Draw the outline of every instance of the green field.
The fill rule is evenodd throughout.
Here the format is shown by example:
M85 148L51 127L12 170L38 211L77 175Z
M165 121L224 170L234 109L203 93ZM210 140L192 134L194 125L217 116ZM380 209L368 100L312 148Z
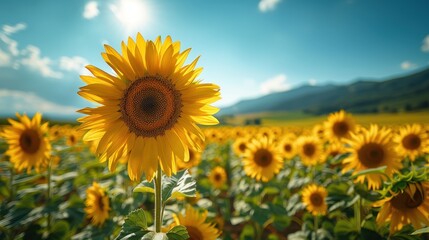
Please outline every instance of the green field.
M327 119L327 115L320 115L316 116L299 112L272 112L270 113L247 114L236 116L227 120L227 123L238 125L243 124L246 120L253 119L260 119L263 126L285 126L308 127L321 123ZM429 112L410 112L405 113L391 113L369 114L352 114L357 123L364 125L374 124L387 125L400 125L410 123L429 124Z

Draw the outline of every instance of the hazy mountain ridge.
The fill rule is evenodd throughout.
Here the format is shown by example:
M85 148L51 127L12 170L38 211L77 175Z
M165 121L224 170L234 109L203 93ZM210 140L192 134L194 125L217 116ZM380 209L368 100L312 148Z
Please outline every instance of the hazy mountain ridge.
M228 115L252 113L264 112L287 111L302 111L317 114L323 114L342 109L352 112L360 113L375 112L388 112L407 111L425 109L429 109L429 68L404 76L391 78L383 81L378 81L361 79L347 85L303 86L287 91L274 93L254 99L240 101L232 106L221 109L219 115Z

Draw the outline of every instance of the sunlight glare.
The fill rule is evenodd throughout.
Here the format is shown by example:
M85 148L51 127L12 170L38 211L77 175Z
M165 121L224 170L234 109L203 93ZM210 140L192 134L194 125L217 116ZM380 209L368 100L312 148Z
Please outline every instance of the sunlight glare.
M111 10L124 27L124 28L127 33L138 30L145 26L148 22L150 18L149 17L149 10L148 6L147 1L141 0L119 0L118 4L114 5L112 4L110 7Z

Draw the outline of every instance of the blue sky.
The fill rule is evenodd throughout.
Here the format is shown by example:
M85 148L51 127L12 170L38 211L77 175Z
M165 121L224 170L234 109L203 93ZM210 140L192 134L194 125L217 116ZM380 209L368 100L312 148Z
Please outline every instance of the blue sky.
M0 115L10 115L17 111L31 113L39 111L48 116L75 116L75 110L91 105L75 93L83 84L78 75L87 73L82 66L91 64L110 71L100 56L105 42L117 49L128 36L135 38L137 32L141 32L146 39L153 39L159 35L164 36L171 35L173 39L181 41L183 49L192 48L190 58L201 56L199 63L204 69L200 79L206 82L212 82L221 86L222 99L216 106L227 106L243 99L252 98L275 91L287 90L304 84L319 85L330 83L344 84L360 78L368 78L378 80L419 70L429 66L429 4L427 0L277 0L246 0L240 1L226 0L206 1L190 0L3 0L0 4Z

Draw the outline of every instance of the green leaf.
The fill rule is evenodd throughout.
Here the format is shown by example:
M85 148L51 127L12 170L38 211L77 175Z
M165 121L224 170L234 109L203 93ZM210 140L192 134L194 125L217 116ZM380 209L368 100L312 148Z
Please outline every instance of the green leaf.
M53 225L51 233L49 235L48 239L67 239L69 238L68 233L69 235L70 228L69 224L65 221L58 221Z
M138 240L143 239L142 237L147 235L150 232L147 228L147 223L145 215L143 209L138 209L129 213L123 225L120 233L116 240Z
M429 227L424 227L426 228L422 228L417 230L410 234L413 235L421 234L425 233L429 233Z
M153 232L149 232L145 234L141 239L142 240L167 240L169 239L165 233L157 233Z
M149 182L146 180L145 180L140 183L134 188L133 192L140 192L145 193L147 192L155 194L154 193L154 181L150 182Z
M174 227L168 232L167 231L167 236L169 240L186 240L190 238L190 237L185 226L179 225Z
M364 170L361 171L356 174L352 175L351 178L355 178L362 175L373 174L381 174L385 175L385 171L387 167L388 166L383 166L376 168L372 168Z
M196 197L196 182L188 172L187 169L179 172L171 177L163 177L162 184L162 198L163 202L164 202L179 196L186 197Z

